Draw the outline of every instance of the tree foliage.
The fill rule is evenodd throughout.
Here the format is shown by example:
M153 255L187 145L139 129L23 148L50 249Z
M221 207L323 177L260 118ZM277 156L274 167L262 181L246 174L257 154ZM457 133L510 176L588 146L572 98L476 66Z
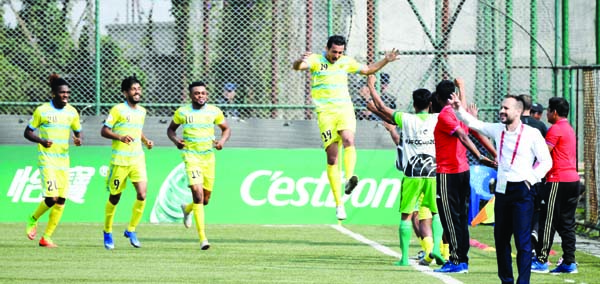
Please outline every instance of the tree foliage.
M93 34L88 31L94 28L93 19L86 18L86 24L81 32L75 35L69 29L71 0L23 0L21 9L15 11L16 23L14 27L3 25L0 30L0 84L5 87L0 91L1 101L26 102L43 102L49 100L48 76L52 73L57 73L69 82L73 93L71 101L76 104L96 103L95 86L95 50L90 49ZM136 65L125 58L121 49L108 35L101 38L102 69L101 78L102 102L121 101L119 86L124 77L136 73L142 81L146 77ZM0 9L2 24L6 6L15 9L13 5L2 5ZM29 108L21 108L14 114L29 114ZM88 9L92 9L93 5L89 2Z

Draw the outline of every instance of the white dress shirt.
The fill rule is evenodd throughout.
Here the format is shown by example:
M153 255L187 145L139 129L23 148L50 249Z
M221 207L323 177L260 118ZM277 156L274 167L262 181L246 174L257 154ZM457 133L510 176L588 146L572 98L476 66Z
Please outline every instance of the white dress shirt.
M461 107L456 113L458 119L462 121L470 128L495 140L496 147L498 154L497 160L498 164L498 173L505 173L507 182L515 182L528 181L530 185L540 182L552 166L552 160L547 146L538 129L522 124L520 120L518 125L514 131L510 131L506 130L506 125L501 123L487 123L479 120L467 112L464 108ZM497 192L504 193L505 187L497 184ZM533 165L536 158L538 162L535 167ZM523 127L520 139L518 137L522 127ZM518 139L519 142L516 154L515 152ZM504 139L501 138L504 131Z

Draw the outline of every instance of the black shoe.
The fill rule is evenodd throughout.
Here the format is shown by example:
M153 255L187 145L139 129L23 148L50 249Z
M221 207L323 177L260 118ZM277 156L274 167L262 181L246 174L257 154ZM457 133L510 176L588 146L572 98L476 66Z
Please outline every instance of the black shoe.
M347 194L347 195L351 194L357 185L358 181L358 177L354 175L346 182L345 189L345 194Z

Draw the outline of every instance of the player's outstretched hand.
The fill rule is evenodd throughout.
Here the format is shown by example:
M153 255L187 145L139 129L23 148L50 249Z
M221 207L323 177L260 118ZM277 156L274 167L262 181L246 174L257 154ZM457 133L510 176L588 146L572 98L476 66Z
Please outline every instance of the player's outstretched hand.
M399 55L399 50L398 50L394 48L390 51L386 51L385 54L385 59L389 62L395 61L396 60L398 55Z
M472 103L468 105L467 110L468 113L475 117L478 117L478 108L476 104L474 103Z
M464 87L465 85L464 79L462 77L458 77L454 79L454 82L456 86L460 88L460 87Z
M450 99L448 99L448 100L453 108L455 110L459 110L461 103L461 102L458 95L456 93L452 93Z
M304 53L301 58L302 61L306 61L308 58L308 57L313 53L308 51Z

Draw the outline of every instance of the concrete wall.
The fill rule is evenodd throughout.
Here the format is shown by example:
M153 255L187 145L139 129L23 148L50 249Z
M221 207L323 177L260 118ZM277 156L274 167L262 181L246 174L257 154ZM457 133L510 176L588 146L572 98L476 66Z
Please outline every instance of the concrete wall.
M232 130L232 135L225 147L272 148L321 148L321 142L316 121L306 121L302 120L294 121L253 119L245 121L229 119L228 122ZM356 143L359 149L393 149L394 146L388 133L380 122L370 121L358 121ZM12 116L0 115L0 144L31 144L23 136L23 132L30 118L29 116ZM171 120L171 117L147 117L144 132L147 137L154 140L156 146L175 146L168 139L166 135L166 129ZM110 145L109 140L101 137L100 132L105 117L93 116L83 116L82 121L84 140L85 145ZM178 131L178 135L181 136L181 127ZM221 132L217 130L217 135Z

